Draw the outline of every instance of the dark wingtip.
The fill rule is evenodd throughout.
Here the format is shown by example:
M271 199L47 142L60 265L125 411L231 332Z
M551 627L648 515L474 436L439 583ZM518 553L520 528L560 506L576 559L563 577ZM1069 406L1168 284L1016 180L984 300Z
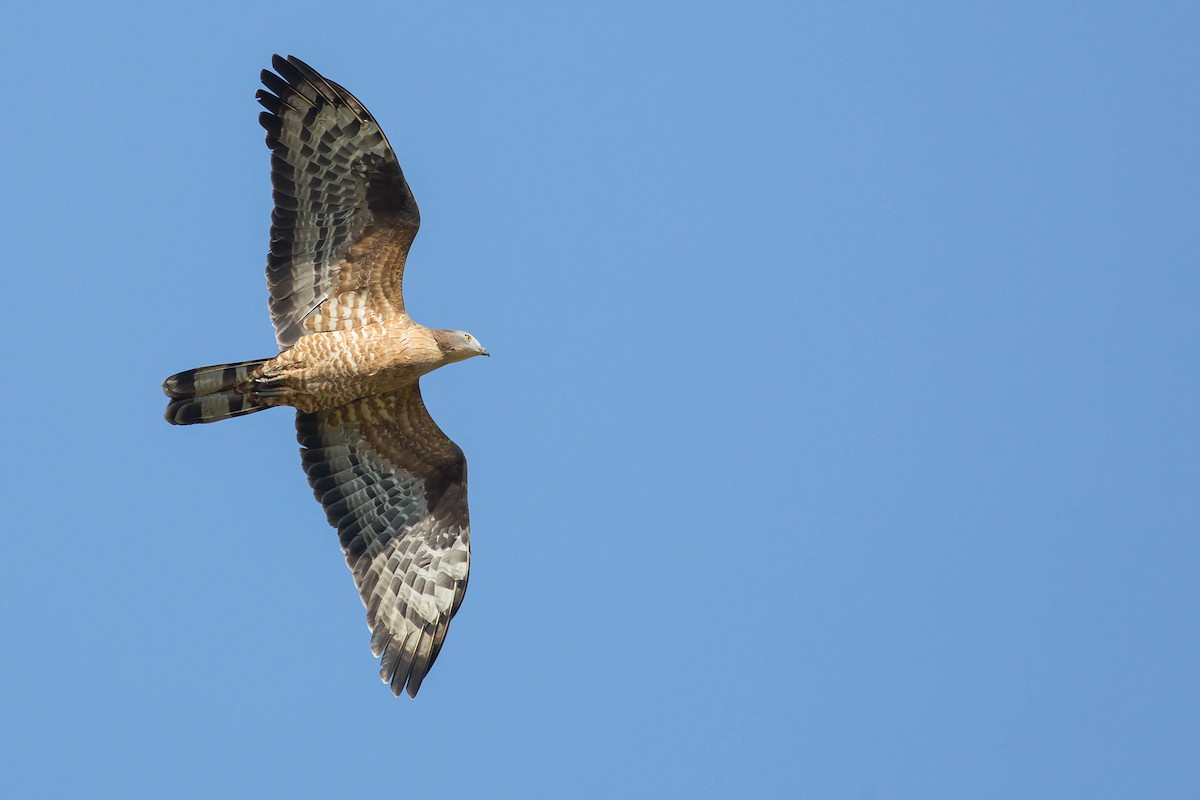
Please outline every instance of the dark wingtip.
M260 80L269 92L274 94L281 100L285 97L293 92L292 87L284 77L268 70L263 70L260 74ZM258 90L256 95L262 103L261 97L262 90Z
M316 73L314 69L304 61L293 55L288 55L285 60L293 66L299 69L311 72Z
M267 133L269 141L273 142L277 140L282 131L282 120L276 115L267 111L259 113L259 123Z
M279 114L283 106L282 100L276 95L263 89L258 89L255 94L256 101L266 109L273 114Z

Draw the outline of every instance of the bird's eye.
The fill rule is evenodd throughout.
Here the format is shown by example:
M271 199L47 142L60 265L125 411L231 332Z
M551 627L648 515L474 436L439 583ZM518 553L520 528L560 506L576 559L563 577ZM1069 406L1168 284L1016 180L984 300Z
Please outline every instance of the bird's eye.
M472 341L472 339L471 335L467 334L465 334L465 338L468 342Z

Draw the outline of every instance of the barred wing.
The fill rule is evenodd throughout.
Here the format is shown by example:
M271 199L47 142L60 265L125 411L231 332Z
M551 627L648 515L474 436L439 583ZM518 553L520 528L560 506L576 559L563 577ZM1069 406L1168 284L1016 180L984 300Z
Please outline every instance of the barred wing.
M356 327L395 313L403 313L402 282L406 255L419 227L419 211L393 150L370 112L344 88L328 80L299 59L275 55L272 62L275 73L264 70L260 78L269 91L259 90L256 96L266 111L259 116L270 150L275 207L272 215L271 244L267 270L271 314L280 348L285 349L307 333Z
M382 658L381 677L397 696L405 687L413 698L439 653L450 622L461 603L467 584L470 557L466 464L462 451L436 426L422 402L417 383L395 393L363 398L336 410L296 416L303 465L315 494L325 509L329 522L338 529L341 544L366 608L373 655Z

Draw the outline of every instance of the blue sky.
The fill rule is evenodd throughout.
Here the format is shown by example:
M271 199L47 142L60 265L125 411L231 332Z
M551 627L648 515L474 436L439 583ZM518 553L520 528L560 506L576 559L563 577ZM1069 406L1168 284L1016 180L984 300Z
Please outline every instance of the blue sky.
M11 8L0 38L5 87L3 218L8 292L4 529L0 788L7 797L320 797L377 794L480 797L1193 798L1199 784L1200 431L1197 302L1200 298L1200 57L1195 6L1181 3L643 4L214 3L198 7L119 3ZM376 677L362 610L336 542L300 470L289 412L182 430L162 422L161 378L186 367L274 354L263 275L270 204L267 157L252 95L272 52L294 53L357 94L386 128L421 206L423 225L409 261L406 300L418 322L473 331L494 353L425 379L427 405L470 460L473 557L470 591L418 700L393 699Z

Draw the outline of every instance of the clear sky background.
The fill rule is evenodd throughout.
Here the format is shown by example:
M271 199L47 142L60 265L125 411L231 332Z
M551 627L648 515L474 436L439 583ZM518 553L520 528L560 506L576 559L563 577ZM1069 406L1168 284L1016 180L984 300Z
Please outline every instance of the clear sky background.
M26 4L9 8L0 34L5 302L2 611L0 794L9 797L405 797L1194 798L1200 790L1200 425L1200 98L1200 12L1190 3L298 3ZM180 430L162 422L161 378L191 366L274 354L263 275L270 205L268 162L252 94L273 51L297 54L360 97L388 131L422 209L423 226L409 261L407 305L418 322L473 331L495 356L453 366L423 381L429 408L470 459L474 555L470 591L418 700L394 699L377 679L362 608L336 542L302 475L288 411Z

